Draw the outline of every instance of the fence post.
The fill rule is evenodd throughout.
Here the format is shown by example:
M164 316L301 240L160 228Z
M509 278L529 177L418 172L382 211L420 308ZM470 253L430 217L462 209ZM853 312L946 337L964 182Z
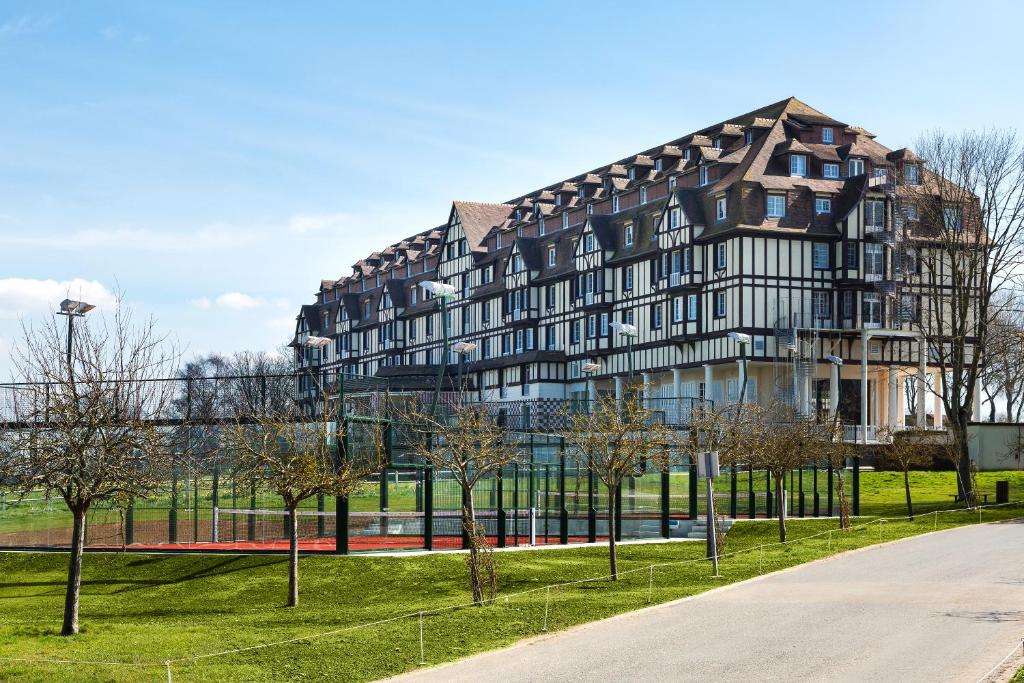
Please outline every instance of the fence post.
M248 540L252 542L256 540L257 524L257 519L255 513L248 516L247 527L247 532ZM257 502L257 492L255 483L251 484L250 499L250 509L254 511L256 510Z
M172 468L172 480L171 501L168 519L168 539L170 543L177 543L177 519L178 497L178 474L177 465Z
M737 494L738 484L737 480L736 465L731 465L730 470L731 474L730 479L730 509L729 514L732 519L737 519Z
M325 524L325 517L323 513L325 512L325 498L323 494L319 494L317 497L317 536L321 538L325 536L326 531Z
M134 542L134 504L130 502L125 511L125 545L132 545Z
M219 502L219 465L215 464L213 469L212 488L212 508L216 509L220 507ZM219 539L219 534L215 524L211 530L211 539L215 544Z
M860 490L860 457L854 457L853 460L852 494L853 500L852 504L854 516L860 516L860 502L859 498Z
M805 517L805 495L803 485L803 474L804 470L802 465L798 473L798 511L799 517Z
M827 516L832 518L834 511L834 502L833 498L834 480L834 469L832 464L830 462L827 472Z
M566 502L566 480L567 472L565 446L565 438L560 436L559 443L559 497L560 501L559 514L559 540L561 544L568 544L569 540L568 526L569 522L568 508ZM579 469L577 463L577 478L579 475Z
M382 536L388 536L388 523L389 499L388 470L386 466L381 469L379 476L379 502L380 522L379 528Z
M749 519L756 519L756 498L754 484L754 473L753 466L751 463L748 467L748 501Z
M689 497L688 514L690 520L696 520L698 515L698 482L696 462L691 455L690 460L688 478Z
M424 634L423 613L424 612L420 611L419 616L419 632L420 654L420 664L425 666L426 662L425 657L424 638Z
M668 465L661 472L661 536L666 539L670 537L670 471Z
M514 481L513 482L513 535L514 545L518 547L519 543L519 525L520 493L519 484L520 476L519 467L517 463L512 464Z
M814 491L813 498L813 517L820 517L820 496L818 488L818 468L817 464L813 464L813 487Z
M596 529L596 517L595 492L595 479L593 469L588 467L587 475L588 481L587 497L588 517L588 543L595 543L597 538ZM577 476L579 476L578 471L577 467Z
M341 554L345 555L349 554L349 498L346 496L339 496L335 498L335 515L336 519L335 540L336 543L335 554Z
M506 537L507 532L506 525L506 515L504 507L504 497L503 472L500 467L496 473L495 477L496 493L496 525L497 547L502 548L507 546Z
M433 469L429 464L422 470L423 482L423 500L424 524L423 528L424 538L424 546L426 550L433 550Z
M773 518L773 499L771 475L766 469L766 515L768 519Z

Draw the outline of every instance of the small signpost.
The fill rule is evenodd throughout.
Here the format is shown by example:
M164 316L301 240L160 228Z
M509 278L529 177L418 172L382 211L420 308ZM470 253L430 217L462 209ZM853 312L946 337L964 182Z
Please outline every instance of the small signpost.
M707 536L715 577L719 577L716 519L713 494L713 478L720 475L719 454L716 450L699 453L697 460L697 477L706 479L707 513Z

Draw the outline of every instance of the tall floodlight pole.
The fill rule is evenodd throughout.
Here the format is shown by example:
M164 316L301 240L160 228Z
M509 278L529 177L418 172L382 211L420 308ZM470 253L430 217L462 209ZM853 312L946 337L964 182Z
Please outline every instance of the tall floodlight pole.
M430 414L434 416L439 400L444 371L447 364L447 358L449 351L448 344L449 340L448 333L448 314L447 301L455 296L456 291L453 285L437 281L425 281L418 284L429 294L439 300L439 306L441 313L442 337L443 341L440 361L438 365L438 372L432 400Z
M460 341L452 345L452 351L459 355L457 379L457 387L459 394L460 405L462 403L463 385L463 369L465 357L475 351L477 347L477 343Z
M94 305L81 301L66 299L60 303L60 309L57 314L67 316L67 336L66 359L69 375L69 379L73 379L73 319L76 317L82 317L96 307Z
M748 345L751 341L751 336L748 334L732 331L727 335L740 345L743 376L740 389L739 397L740 411L745 400L746 390L748 379L748 358L747 353Z

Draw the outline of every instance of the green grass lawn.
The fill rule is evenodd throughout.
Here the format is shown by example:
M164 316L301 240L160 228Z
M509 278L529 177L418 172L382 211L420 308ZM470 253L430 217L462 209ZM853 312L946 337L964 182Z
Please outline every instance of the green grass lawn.
M67 559L65 554L0 554L0 656L151 663L154 667L120 668L81 663L75 666L0 662L0 680L50 680L141 681L166 679L160 662L365 624L393 616L468 602L464 556L454 554L407 557L308 557L301 559L301 605L294 610L282 607L286 583L286 558L261 556L90 554L85 557L82 603L82 634L68 639L58 637ZM621 571L628 572L617 582L601 580L551 590L548 630L555 630L645 606L649 599L650 564L681 563L654 569L650 600L656 603L698 593L720 585L826 556L829 552L827 535L722 558L722 579L712 578L708 562L686 562L702 556L703 543L634 544L621 547ZM433 613L423 619L426 662L435 664L504 645L541 632L545 610L545 591L514 595L550 584L601 576L608 572L605 546L496 554L500 576L499 596L494 605ZM419 661L419 623L416 617L314 639L173 665L174 681L259 681L322 678L368 680L415 668ZM777 542L775 521L739 523L729 534L726 553ZM831 553L878 543L878 524L862 530L832 533ZM935 522L931 517L885 523L883 540L931 531ZM836 528L835 520L795 520L790 523L791 540ZM975 511L938 515L939 529L978 521ZM1021 516L1024 507L986 509L986 520Z

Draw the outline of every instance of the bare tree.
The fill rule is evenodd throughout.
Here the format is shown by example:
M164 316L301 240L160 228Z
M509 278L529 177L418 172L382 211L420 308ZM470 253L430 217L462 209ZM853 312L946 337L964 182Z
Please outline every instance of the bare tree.
M790 471L797 469L813 458L815 451L819 452L827 441L824 436L825 432L819 424L798 414L793 408L785 404L775 404L767 407L760 419L751 422L749 443L752 462L767 471L775 483L780 541L786 542L786 507L784 495L785 478Z
M462 496L462 524L469 546L468 562L473 599L476 604L483 604L486 589L489 594L494 594L496 577L484 526L478 523L472 493L478 482L491 476L500 476L502 468L517 462L520 456L516 444L510 442L507 431L489 411L486 405L455 403L433 412L418 401L410 401L398 410L403 426L410 434L409 445L413 454L431 465L435 471L449 471L460 489Z
M253 484L262 484L281 496L288 519L289 551L289 580L287 606L298 606L298 508L305 501L319 495L347 496L353 493L367 477L378 472L384 464L386 428L382 421L372 420L370 447L357 453L341 453L339 446L340 432L334 423L325 420L303 417L297 404L284 409L270 408L253 412L239 413L235 421L224 433L226 445L235 455L236 476L241 480ZM332 414L327 395L321 388L324 415Z
M618 578L617 568L615 511L618 505L622 482L628 477L641 476L648 465L658 470L668 467L670 453L679 441L655 416L654 411L645 408L634 387L629 387L623 400L601 395L590 407L589 412L566 412L567 431L565 439L578 450L578 461L595 474L606 487L608 494L608 530L610 573L613 580Z
M975 392L980 390L983 355L991 339L992 324L999 309L998 295L1009 288L1018 274L1024 243L1024 148L1015 132L994 130L950 135L939 132L928 133L918 142L917 150L927 166L918 183L901 183L900 198L905 208L913 205L919 222L909 225L907 235L916 247L921 270L916 282L926 307L916 317L915 324L927 344L930 360L939 367L944 381L934 389L941 397L953 441L960 452L957 463L959 496L971 505L974 497L967 441L967 425L971 418Z
M107 501L131 501L155 491L166 479L171 448L168 431L155 426L154 419L166 417L171 398L169 382L155 381L174 375L176 355L164 336L158 335L153 319L136 321L130 310L119 301L114 313L78 325L72 339L56 315L39 328L24 325L22 337L11 358L17 378L27 385L15 397L15 418L25 427L14 432L7 446L0 454L7 462L2 468L21 491L40 489L61 495L73 518L62 635L79 633L79 602L86 515L95 503Z
M922 442L921 437L928 433L911 430L897 431L885 426L879 433L878 440L884 444L877 451L883 462L899 469L903 475L904 487L907 515L910 520L914 519L909 472L912 468L931 464L932 458L928 449Z
M839 528L845 530L850 528L851 505L846 492L845 481L845 473L847 461L859 454L858 446L845 440L843 427L837 414L833 421L820 425L815 435L814 453L818 454L822 463L827 467L831 467L835 477L835 492L838 504Z
M989 421L994 422L1000 417L997 413L999 400L1003 399L1005 412L1001 415L1005 421L1019 422L1024 408L1024 309L1019 308L1017 303L1022 295L1019 291L1001 293L989 332L989 341L985 348L984 364L981 370L982 387L989 405Z

